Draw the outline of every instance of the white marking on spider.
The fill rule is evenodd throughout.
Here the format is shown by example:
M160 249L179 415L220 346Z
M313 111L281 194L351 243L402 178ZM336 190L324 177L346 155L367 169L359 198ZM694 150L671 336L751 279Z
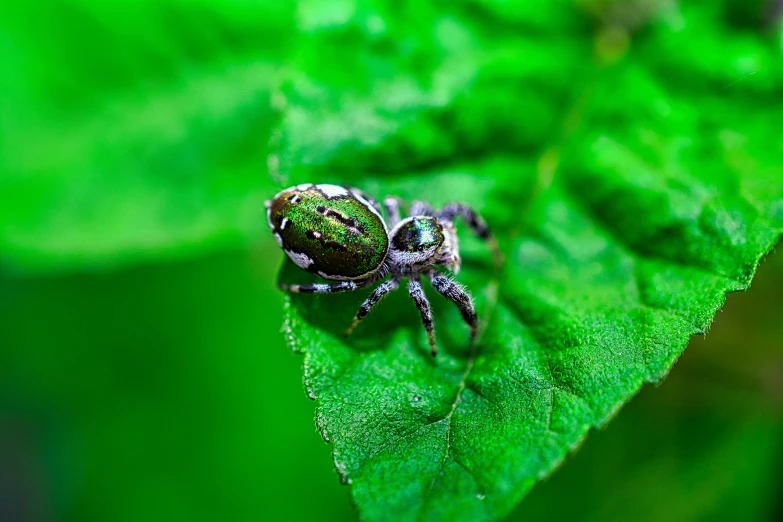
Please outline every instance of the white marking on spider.
M316 239L320 239L322 236L322 234L320 232L316 231L311 231L314 238Z
M300 268L307 269L313 264L313 260L306 255L307 254L297 253L289 250L285 250L286 253Z
M275 228L272 221L272 214L271 203L267 202L267 207L266 205L267 211L267 217L268 223L271 229L274 230Z
M343 187L335 185L329 184L319 184L315 186L317 190L323 193L327 198L331 198L345 196L349 195L349 192Z
M282 238L279 233L275 232L274 235L278 243L281 248L283 247L283 242Z
M295 190L302 191L306 191L312 187L313 185L314 184L304 183L306 184L301 184L294 187Z
M388 233L388 229L385 222L383 218L376 208L360 193L356 191L352 191L352 195L361 203L365 206L379 218L383 224L384 228Z
M287 225L289 221L289 219L287 218L283 218L283 219L280 226L280 230L284 230Z

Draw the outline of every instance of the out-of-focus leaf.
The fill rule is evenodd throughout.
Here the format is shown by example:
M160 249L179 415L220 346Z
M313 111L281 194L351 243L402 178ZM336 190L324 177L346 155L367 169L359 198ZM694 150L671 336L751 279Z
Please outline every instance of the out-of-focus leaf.
M463 234L466 265L458 278L472 290L485 327L475 354L466 347L467 332L456 309L433 295L440 355L431 361L415 309L403 291L389 297L348 341L341 334L364 295L290 296L285 333L294 349L305 353L305 380L310 398L318 399L317 422L323 437L334 445L335 465L366 520L494 520L505 515L526 492L577 447L591 427L602 425L647 382L661 381L693 335L705 332L728 292L746 289L760 258L773 246L783 226L783 141L773 127L781 108L769 103L783 88L780 48L773 35L734 22L731 2L684 6L644 2L552 2L447 2L423 5L379 2L346 3L344 11L320 11L317 1L301 5L301 28L306 34L285 90L285 114L274 159L285 182L351 182L379 197L391 193L409 199L426 198L436 205L462 200L480 210L494 228L508 260L500 277L494 274L485 247ZM292 269L283 278L305 277Z
M0 22L0 59L3 95L0 117L0 262L22 270L59 270L110 265L193 252L245 241L264 225L262 204L271 187L266 169L267 144L274 117L269 93L293 36L293 4L289 1L253 3L235 0L218 4L199 1L133 2L47 1L5 6Z
M15 278L0 276L0 459L0 519L4 522L40 521L207 522L229 518L238 522L297 520L348 521L355 517L345 489L336 482L327 446L313 434L313 404L301 399L300 368L279 334L283 299L272 283L282 252L271 256L239 251L135 267L104 273ZM272 236L264 238L271 252L277 247Z

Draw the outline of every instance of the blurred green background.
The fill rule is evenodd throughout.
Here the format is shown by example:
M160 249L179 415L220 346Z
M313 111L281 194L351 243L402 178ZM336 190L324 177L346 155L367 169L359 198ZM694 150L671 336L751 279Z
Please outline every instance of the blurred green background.
M273 286L282 256L257 211L276 188L266 171L267 141L275 123L271 94L277 68L286 62L295 32L293 1L209 1L117 2L50 0L4 6L0 21L0 479L0 521L45 521L356 520L347 488L339 485L328 448L314 429L313 404L304 397L300 358L289 352L281 335L282 296ZM591 434L581 451L551 478L536 487L508 520L769 521L783 518L783 325L780 320L783 258L773 255L762 265L749 293L730 296L707 339L696 338L663 386L646 388L605 430Z
M289 352L280 333L282 296L272 287L281 256L270 240L254 251L236 250L180 262L153 264L108 273L29 278L4 276L0 281L0 330L3 334L0 378L0 510L16 515L2 520L127 521L270 520L355 520L347 488L339 485L328 448L314 429L313 406L302 390L301 358ZM783 288L783 264L779 255L762 265L749 293L731 295L707 338L696 338L661 387L646 387L605 430L592 433L582 449L551 478L537 486L508 520L779 521L783 478L783 328L778 311Z

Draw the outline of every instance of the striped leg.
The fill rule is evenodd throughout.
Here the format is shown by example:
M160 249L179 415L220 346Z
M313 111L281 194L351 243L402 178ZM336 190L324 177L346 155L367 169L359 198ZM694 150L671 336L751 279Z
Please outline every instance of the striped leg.
M466 205L458 203L451 203L442 208L437 214L438 220L452 221L458 216L462 218L479 238L487 242L492 252L496 267L500 267L503 263L503 256L495 239L485 221L472 209Z
M338 283L324 284L290 285L282 284L278 285L280 289L291 292L298 293L333 293L351 291L361 288L369 284L370 280L351 281L342 281Z
M474 341L477 333L478 325L478 320L472 300L470 296L460 284L434 270L427 273L435 290L451 301L454 302L459 309L464 320L470 327L470 337L471 345Z
M352 323L345 332L346 337L352 333L352 332L360 322L370 311L385 295L398 288L399 284L395 278L380 284L370 295L364 302L359 309Z
M447 205L437 213L438 220L453 221L456 216L461 216L478 237L487 240L491 235L490 230L486 224L473 209L466 205L458 203L452 203Z
M383 201L384 207L385 207L389 223L388 224L390 229L397 225L401 219L400 212L400 203L399 198L395 197L387 196Z
M422 201L413 201L409 212L410 216L433 216L435 213L433 209L429 203Z
M421 318L427 334L432 356L435 356L437 352L435 343L434 330L431 311L429 303L425 295L421 284L417 277L411 277L409 281L409 293L421 313Z

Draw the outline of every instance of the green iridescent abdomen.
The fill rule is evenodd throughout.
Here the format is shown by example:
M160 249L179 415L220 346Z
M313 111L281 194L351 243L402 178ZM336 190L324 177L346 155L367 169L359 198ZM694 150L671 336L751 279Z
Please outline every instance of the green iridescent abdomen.
M370 276L382 267L389 248L388 232L380 215L370 202L357 191L333 185L316 185L308 184L289 188L277 194L268 206L268 221L273 233L288 256L300 267L327 279L340 280L355 280Z

